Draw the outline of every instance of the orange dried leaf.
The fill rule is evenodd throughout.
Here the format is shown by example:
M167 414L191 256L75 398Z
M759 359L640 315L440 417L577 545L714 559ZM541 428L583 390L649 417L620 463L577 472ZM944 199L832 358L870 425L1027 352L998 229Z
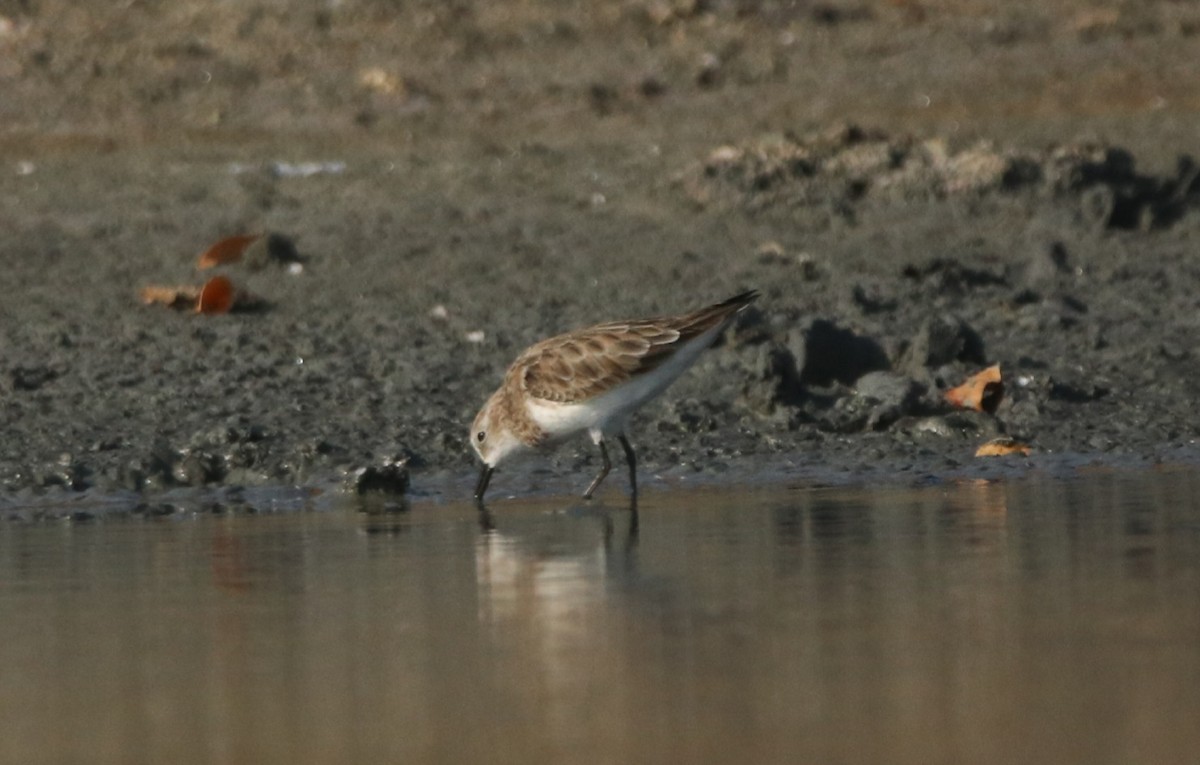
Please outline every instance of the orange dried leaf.
M209 314L217 314L226 313L232 310L253 310L265 307L265 302L254 294L235 288L231 280L224 276L216 276L201 286L189 285L172 286L154 285L143 287L138 294L145 305L161 305L172 308L192 310L198 313Z
M196 303L196 311L205 314L221 314L228 313L234 305L236 298L236 291L231 280L224 276L216 276L206 282L201 289L199 297Z
M224 238L218 241L208 248L200 257L197 267L202 270L219 265L238 261L248 246L260 238L261 234L237 235Z
M1031 447L1025 444L1010 438L1001 437L987 442L979 447L975 453L975 457L1002 456L1017 454L1027 456L1031 454Z
M140 292L140 298L145 305L161 305L178 309L190 308L194 306L200 294L199 288L191 285L175 286L151 285L143 288Z
M944 394L947 401L956 407L994 413L998 407L1003 396L1003 386L1000 365L994 365L967 379L963 384L949 390Z

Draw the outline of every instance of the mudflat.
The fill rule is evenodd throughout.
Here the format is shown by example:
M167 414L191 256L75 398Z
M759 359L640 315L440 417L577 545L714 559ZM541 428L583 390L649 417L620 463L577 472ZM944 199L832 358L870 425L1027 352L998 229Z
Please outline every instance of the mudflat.
M0 285L0 494L17 504L35 495L336 483L465 498L475 477L465 428L510 361L532 341L593 322L680 312L755 287L764 296L698 365L632 425L648 485L700 475L729 482L760 474L837 477L1035 470L1071 454L1080 461L1196 460L1200 321L1200 174L1190 154L1200 142L1200 7L1178 2L753 2L329 3L302 7L287 2L82 4L48 0L0 4ZM145 286L199 285L218 271L261 301L251 309L210 316L141 302ZM494 482L512 492L584 485L598 459L583 441ZM944 391L994 363L1001 367L1005 393L993 413L951 408ZM264 234L244 260L200 273L196 256L224 236ZM1012 437L1031 452L989 462L973 453L992 437Z

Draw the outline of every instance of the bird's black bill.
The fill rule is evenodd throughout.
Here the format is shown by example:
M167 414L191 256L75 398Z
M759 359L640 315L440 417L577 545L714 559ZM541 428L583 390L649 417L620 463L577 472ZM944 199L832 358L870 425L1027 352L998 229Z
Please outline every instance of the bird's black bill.
M481 503L495 468L485 464L482 468L476 487L474 495L475 499Z

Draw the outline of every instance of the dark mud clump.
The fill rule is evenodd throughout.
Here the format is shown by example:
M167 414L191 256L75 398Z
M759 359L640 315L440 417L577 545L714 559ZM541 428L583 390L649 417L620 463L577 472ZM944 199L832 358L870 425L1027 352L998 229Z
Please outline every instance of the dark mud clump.
M1100 227L1144 230L1171 225L1184 213L1200 179L1200 169L1191 158L1180 159L1176 174L1161 178L1137 173L1133 157L1123 149L1093 144L1063 145L1040 151L999 148L987 140L954 151L944 139L893 138L882 132L850 126L802 137L781 136L744 146L722 146L712 151L707 159L682 175L681 181L687 196L702 206L738 207L753 212L770 208L822 207L831 215L850 217L860 205L996 195L1022 198L1029 203L1059 205L1082 222Z
M739 286L760 286L765 296L669 395L666 406L650 406L635 426L635 441L661 476L726 469L749 456L818 457L835 474L886 461L932 474L970 462L977 446L996 435L1012 437L1038 452L1138 453L1190 439L1194 382L1200 374L1190 339L1197 328L1196 269L1185 247L1156 245L1151 256L1128 257L1140 239L1186 235L1195 229L1196 187L1187 161L1175 177L1141 176L1127 152L1105 146L1005 151L980 146L952 153L939 141L894 140L868 131L840 129L817 137L721 149L682 174L682 191L724 221L755 220L779 237L721 258ZM336 295L384 280L381 296L403 291L404 271L339 271L333 253L300 253L290 241L275 269L249 262L240 276L272 299L261 311L212 318L138 306L112 317L119 334L101 339L79 318L8 329L4 398L11 438L2 460L4 492L129 491L144 494L190 488L332 481L358 494L400 496L429 476L469 476L472 458L460 432L476 406L523 344L588 321L693 308L701 296L646 302L623 286L626 309L585 314L558 293L531 291L528 309L487 300L468 309L449 287L436 289L450 302L380 318L345 312ZM945 400L945 391L991 363L1002 366L1006 395L987 413L957 410ZM590 449L567 449L529 465L546 477L593 469ZM516 468L512 480L537 488L546 482ZM800 232L809 248L797 254L789 244Z

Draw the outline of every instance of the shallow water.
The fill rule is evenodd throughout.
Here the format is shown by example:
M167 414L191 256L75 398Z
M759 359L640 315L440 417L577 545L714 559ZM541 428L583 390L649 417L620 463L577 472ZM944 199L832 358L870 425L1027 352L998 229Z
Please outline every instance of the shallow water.
M470 507L425 505L399 515L368 515L348 510L150 518L114 517L90 523L6 523L0 530L0 762L753 762L1195 762L1200 748L1200 478L1186 473L1097 473L1075 481L977 482L918 489L868 491L841 489L651 494L643 500L637 536L629 535L629 513L585 511L548 501L494 505L495 530L484 533Z

